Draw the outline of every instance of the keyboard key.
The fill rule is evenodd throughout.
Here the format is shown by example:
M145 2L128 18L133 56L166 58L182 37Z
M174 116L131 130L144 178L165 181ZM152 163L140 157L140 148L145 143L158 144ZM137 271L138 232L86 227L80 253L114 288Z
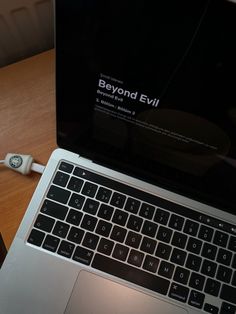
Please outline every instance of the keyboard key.
M232 285L236 286L236 271L234 271L234 273L232 281Z
M141 245L140 249L145 252L151 254L153 254L156 247L157 241L147 237L144 237Z
M142 232L141 230L142 234L146 235L150 237L155 237L158 226L158 225L150 221L148 221L146 220L143 225Z
M174 233L171 244L179 248L180 248L184 249L186 245L187 240L187 236L185 234L177 232L174 232Z
M201 264L202 260L201 257L191 254L189 254L186 262L186 267L190 269L195 271L199 271Z
M107 255L110 255L112 251L114 244L114 242L104 238L102 238L99 243L98 248L97 247L98 252L100 252Z
M124 226L126 223L128 216L128 214L122 210L116 209L116 210L113 216L112 221L113 222L119 225Z
M170 213L166 211L159 208L157 208L156 211L154 218L154 221L163 225L166 225L168 221L170 214Z
M70 173L73 171L74 166L70 164L65 162L61 162L59 168L61 170L65 172Z
M214 230L211 228L207 226L203 225L200 228L199 232L198 237L203 240L206 241L210 242L212 240L213 232Z
M168 260L172 249L172 247L163 243L159 242L158 245L155 255L160 258Z
M173 282L171 285L171 287L169 293L169 297L171 298L179 301L185 303L187 300L189 292L189 288L183 286L177 283Z
M229 250L225 250L221 248L220 248L218 252L217 258L217 262L218 262L227 266L229 266L231 263L232 256L232 252L228 251Z
M47 250L52 252L56 252L58 246L60 241L60 239L56 237L49 235L47 235L44 242L42 247Z
M69 242L63 240L60 245L57 252L59 255L69 258L71 257L75 247L75 245Z
M196 236L199 228L199 224L193 221L187 219L185 223L184 230L183 232L189 234L187 235Z
M42 243L45 235L46 234L38 230L34 229L33 228L28 238L27 242L37 246L41 246Z
M192 237L190 237L188 241L187 247L186 249L191 252L195 254L199 254L202 246L202 241Z
M49 232L52 230L55 220L49 217L39 214L34 224L34 228L35 227L44 231Z
M218 268L218 271L216 277L217 279L226 283L229 283L231 279L232 273L232 269L228 268L224 266L220 265Z
M90 182L86 182L84 185L81 193L86 196L93 198L95 196L98 186Z
M206 282L205 289L204 291L209 294L213 296L217 297L219 293L221 285L221 283L215 280L208 278Z
M88 198L88 200L87 198L83 208L83 211L88 213L92 215L95 215L97 212L99 206L99 202L95 201L95 200Z
M214 244L224 247L226 247L228 240L229 237L228 234L221 232L217 230L216 230L213 241Z
M47 198L51 199L55 201L57 201L61 203L66 204L70 196L71 192L69 192L69 191L56 186L52 185L49 190L47 194Z
M204 260L202 265L201 272L201 273L210 277L214 277L216 272L217 266L217 264L213 262L208 260Z
M189 300L188 299L188 304L194 307L201 309L203 306L204 301L205 297L205 295L201 293L197 292L199 291L192 290L190 293Z
M202 253L201 255L206 258L213 260L215 259L217 250L217 247L208 243L204 243Z
M84 235L84 230L76 228L77 227L71 227L70 231L67 238L68 238L68 240L73 242L77 244L80 244Z
M115 247L112 255L113 257L122 261L125 261L127 257L129 250L129 248L120 244L116 244L116 246Z
M144 262L143 267L144 269L154 273L156 273L158 265L159 265L159 259L155 258L152 256L147 255Z
M93 261L92 266L94 268L105 272L111 275L113 275L125 280L129 281L133 283L161 294L166 296L169 286L169 281L165 279L155 275L153 275L140 269L134 267L130 265L124 264L118 261L111 259L108 257L98 254L96 254Z
M60 221L57 221L52 233L57 236L63 238L65 238L70 227L69 225L64 223Z
M85 235L84 239L83 240L82 245L90 249L95 250L96 247L99 240L99 237L97 235L87 232Z
M93 177L93 173L90 172L81 168L77 167L74 170L73 174L78 177L79 177L89 180Z
M125 205L125 210L132 213L137 214L140 206L141 202L135 199L129 197L127 200L127 201Z
M64 220L68 211L68 207L65 206L54 202L46 199L43 204L40 211L45 214L61 220Z
M236 237L232 236L230 238L228 249L229 247L229 250L231 250L235 252L236 252Z
M66 186L69 179L69 175L65 173L58 171L55 176L53 180L53 183L60 186L64 187Z
M112 224L102 220L100 220L97 225L96 230L95 232L100 235L105 236L103 237L108 237L110 233L112 226Z
M151 220L153 216L155 209L155 207L150 205L146 203L143 203L140 210L139 214L140 216Z
M168 243L169 243L173 232L171 229L161 226L160 226L158 230L158 232L156 238L161 241Z
M204 311L208 313L214 314L218 314L219 312L219 308L213 305L206 303L205 303L204 307Z
M178 282L183 284L187 284L190 273L190 271L184 268L182 268L178 266L175 271L174 277L173 279Z
M170 227L179 231L181 231L183 227L184 222L184 218L174 214L172 214L169 222L169 227Z
M93 256L93 252L89 250L78 246L75 251L73 256L72 259L78 262L86 265L90 265Z
M66 219L67 222L72 224L78 226L82 218L83 214L80 212L76 210L72 209L69 212L69 213Z
M134 215L130 215L127 225L128 228L138 232L140 231L143 221L143 219Z
M225 284L223 284L222 287L220 297L224 300L234 304L236 304L236 288L230 286Z
M81 225L81 227L85 229L90 231L94 231L96 224L98 219L92 216L86 214L83 218Z
M112 205L119 208L123 208L124 204L126 200L126 196L122 194L115 192L114 191L110 204Z
M223 301L220 314L235 314L236 312L236 307L234 305L224 302Z
M121 242L121 244L124 240L127 232L127 230L118 226L114 226L110 237L112 238L110 239L116 240L114 241Z
M184 251L174 248L172 252L171 259L170 258L171 262L172 262L179 265L183 266L184 265L187 253Z
M84 182L83 180L75 177L71 177L71 178L68 184L67 188L75 192L79 193L81 189Z
M234 257L232 263L232 267L236 269L236 254L234 254Z
M167 278L171 279L174 271L174 265L165 261L162 261L159 268L158 274Z
M193 288L198 290L202 290L205 282L205 277L197 273L194 273L194 271L191 275L189 283L189 286Z
M144 256L144 254L138 251L132 249L130 252L129 256L127 262L128 260L128 263L138 267L140 267L142 264Z
M75 209L80 210L83 206L85 199L85 197L81 195L74 193L73 193L70 199L69 204L72 207L77 208Z
M140 234L130 231L129 231L127 236L125 244L132 247L137 248L138 248L141 241L141 237L142 238Z
M98 217L102 218L106 220L110 220L114 211L114 208L110 206L105 204L101 204L101 205L98 212Z
M103 187L100 187L96 196L96 199L101 201L105 203L108 203L110 199L112 192L112 191Z

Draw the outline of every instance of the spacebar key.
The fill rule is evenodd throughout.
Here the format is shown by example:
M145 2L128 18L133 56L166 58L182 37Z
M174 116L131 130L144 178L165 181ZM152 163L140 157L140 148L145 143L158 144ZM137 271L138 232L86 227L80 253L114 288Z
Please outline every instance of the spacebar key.
M99 254L96 254L92 263L92 267L118 277L122 279L126 280L143 287L154 291L161 294L166 295L168 290L169 285L169 281L163 278L148 273L141 270L122 263Z

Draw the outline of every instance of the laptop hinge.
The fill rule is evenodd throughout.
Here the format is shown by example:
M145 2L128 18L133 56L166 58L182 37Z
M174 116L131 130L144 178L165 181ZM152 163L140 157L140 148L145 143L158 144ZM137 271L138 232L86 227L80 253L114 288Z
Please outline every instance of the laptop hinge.
M87 162L91 162L92 164L93 161L87 158L81 157L83 156L78 155L78 157L81 161L81 159Z

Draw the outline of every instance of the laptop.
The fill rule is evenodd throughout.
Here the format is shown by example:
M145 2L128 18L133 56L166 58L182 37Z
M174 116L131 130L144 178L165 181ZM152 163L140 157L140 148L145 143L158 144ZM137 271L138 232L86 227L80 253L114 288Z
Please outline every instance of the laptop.
M235 93L235 4L225 1L141 1L57 0L55 9L56 23L56 91L58 148L52 153L0 272L0 314L6 314L163 314L236 313L236 116Z

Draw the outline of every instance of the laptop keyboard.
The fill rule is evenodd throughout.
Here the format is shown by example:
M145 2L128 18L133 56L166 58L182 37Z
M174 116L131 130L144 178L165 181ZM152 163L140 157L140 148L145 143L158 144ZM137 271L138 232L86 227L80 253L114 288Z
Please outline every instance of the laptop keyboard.
M116 181L91 172L63 161L60 165L53 179L28 238L27 242L64 257L118 277L178 301L191 307L201 309L207 313L236 314L236 226L230 224L160 198Z

